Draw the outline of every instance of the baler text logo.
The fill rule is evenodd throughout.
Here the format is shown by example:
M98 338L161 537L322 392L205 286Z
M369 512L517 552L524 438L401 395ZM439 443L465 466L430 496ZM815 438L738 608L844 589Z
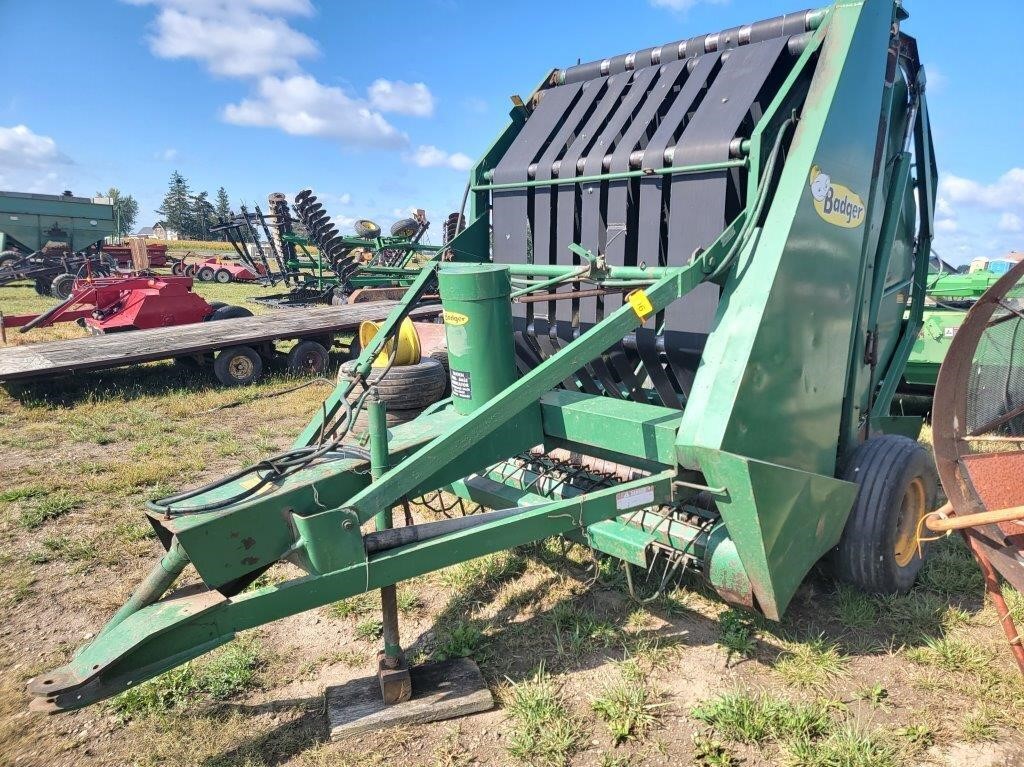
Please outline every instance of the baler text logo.
M863 224L865 215L865 207L860 197L845 186L833 183L828 175L822 172L818 166L813 166L810 175L810 186L814 206L819 216L828 223L845 228L856 228Z

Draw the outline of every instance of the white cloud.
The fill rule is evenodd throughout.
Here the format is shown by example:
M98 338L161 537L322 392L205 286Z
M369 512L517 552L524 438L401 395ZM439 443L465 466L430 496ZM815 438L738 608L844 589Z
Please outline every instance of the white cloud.
M55 141L50 137L37 134L23 124L10 127L0 127L0 168L36 168L59 164L70 164L70 159L59 150Z
M172 162L179 157L179 151L175 148L166 148L159 151L154 155L155 159L165 162Z
M941 175L939 188L941 196L950 202L977 206L999 211L1020 209L1024 211L1024 167L1016 167L1010 169L991 184L984 184L974 180L950 174Z
M954 211L949 201L939 195L936 202L936 213L940 216L947 217L951 217L954 215Z
M461 152L449 153L432 145L419 145L413 153L408 156L407 160L419 167L445 167L460 171L469 170L473 164L473 159Z
M351 97L338 87L324 85L309 75L297 75L285 78L269 76L260 79L257 90L258 96L225 106L222 119L232 124L248 126L273 127L292 135L315 136L335 139L351 145L367 147L400 148L408 144L408 137L393 126L365 100Z
M941 219L935 222L935 228L937 232L946 233L951 233L956 232L959 228L957 221L953 219Z
M949 80L948 76L935 64L931 63L925 65L926 81L926 87L929 93L939 93L945 90Z
M715 5L726 4L730 0L650 0L650 4L655 7L667 8L674 11L685 12L702 3L714 4Z
M374 81L368 89L368 94L371 105L382 111L422 117L428 117L433 114L435 102L432 94L427 86L423 82L413 83L408 83L401 81L390 81L382 78Z
M999 231L1014 233L1018 233L1024 231L1024 221L1019 215L1005 211L1001 216L998 225Z
M344 193L339 196L339 200L340 204L345 205L349 205L351 202L351 193Z
M255 77L273 72L293 72L299 69L299 59L317 54L316 43L290 25L282 17L292 15L309 16L314 12L309 0L155 0L126 0L133 5L149 5L159 9L149 40L150 49L158 57L168 59L195 59L215 74L233 77Z

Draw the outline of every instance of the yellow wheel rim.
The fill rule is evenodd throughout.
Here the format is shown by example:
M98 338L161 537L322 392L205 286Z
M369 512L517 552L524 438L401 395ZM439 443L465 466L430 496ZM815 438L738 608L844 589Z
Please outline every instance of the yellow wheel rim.
M400 327L398 335L398 347L394 365L399 366L411 365L418 363L421 357L421 345L417 332L413 323L409 318L405 318ZM361 323L359 330L359 337L361 348L367 348L379 329L379 324L369 320ZM372 361L372 366L376 368L386 367L395 343L393 339L385 345L384 350Z
M902 500L897 523L894 556L896 564L900 567L906 567L917 554L917 535L921 519L927 514L925 485L919 476L911 482Z

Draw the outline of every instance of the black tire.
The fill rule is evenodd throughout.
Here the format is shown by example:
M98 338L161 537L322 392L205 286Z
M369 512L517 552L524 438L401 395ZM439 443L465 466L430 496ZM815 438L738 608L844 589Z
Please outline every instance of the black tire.
M406 423L414 419L423 412L422 407L408 410L386 410L386 424L389 428ZM369 416L365 407L356 417L354 420L351 431L360 434L366 433L369 428Z
M50 287L51 294L56 298L62 301L66 301L70 296L72 292L76 278L75 274L63 273L56 276L53 280Z
M380 226L371 220L360 219L354 222L353 228L356 235L361 238L368 239L374 239L380 236L381 232Z
M4 251L0 253L0 270L8 269L12 268L15 263L19 261L21 257L20 254L14 251Z
M208 321L213 321L254 316L252 312L245 308L240 306L230 305L223 305L215 309Z
M389 411L397 411L422 409L442 399L447 378L442 364L437 360L430 357L422 357L419 363L413 365L392 367L387 373L386 377L381 378L382 368L371 369L367 382L376 385L377 393L380 400L385 403ZM352 397L357 397L362 390L358 385ZM345 366L349 372L353 369L354 363L349 362Z
M52 277L37 277L34 281L34 290L41 296L47 296L51 295L51 291Z
M928 451L914 440L898 435L873 437L861 445L846 462L841 478L858 484L858 494L839 543L832 555L832 564L837 577L869 593L880 594L897 594L909 591L924 562L925 543L920 554L915 539L921 516L933 510L936 502L937 480L933 459Z
M184 276L192 277L196 277L196 266L193 264L187 264L184 269Z
M175 276L181 276L185 274L186 265L183 261L177 260L171 265L171 274Z
M228 303L216 301L212 301L207 303L215 310L219 309L223 307L228 306Z
M219 381L226 386L240 386L249 385L259 378L263 370L263 361L259 354L249 346L235 346L223 350L218 353L214 362L214 372Z
M205 266L198 269L195 276L201 281L205 282L209 282L213 281L215 274L215 270L211 267Z
M216 271L214 275L214 280L220 284L227 284L233 281L233 278L230 272L226 269L223 268Z
M298 376L323 375L329 366L329 350L315 340L300 340L289 352L287 356L287 369L290 374Z
M445 373L445 384L443 397L447 397L451 395L451 386L450 373L449 356L446 349L436 349L427 356L440 362L444 369Z
M392 236L397 237L410 238L416 235L419 230L419 224L414 218L406 218L395 222L391 227L390 232Z

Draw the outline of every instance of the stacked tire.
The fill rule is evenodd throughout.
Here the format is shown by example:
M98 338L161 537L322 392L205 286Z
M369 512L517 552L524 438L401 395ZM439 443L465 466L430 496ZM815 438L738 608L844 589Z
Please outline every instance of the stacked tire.
M445 368L439 360L433 357L422 357L417 364L393 367L385 373L384 368L373 368L367 378L367 384L375 385L378 399L385 404L387 425L391 427L413 420L428 407L444 397L448 378ZM368 431L368 412L365 405L354 420L352 431L358 435ZM344 364L339 372L339 380L350 378L354 368L354 362ZM363 392L363 388L357 385L349 396L349 401L354 404Z

